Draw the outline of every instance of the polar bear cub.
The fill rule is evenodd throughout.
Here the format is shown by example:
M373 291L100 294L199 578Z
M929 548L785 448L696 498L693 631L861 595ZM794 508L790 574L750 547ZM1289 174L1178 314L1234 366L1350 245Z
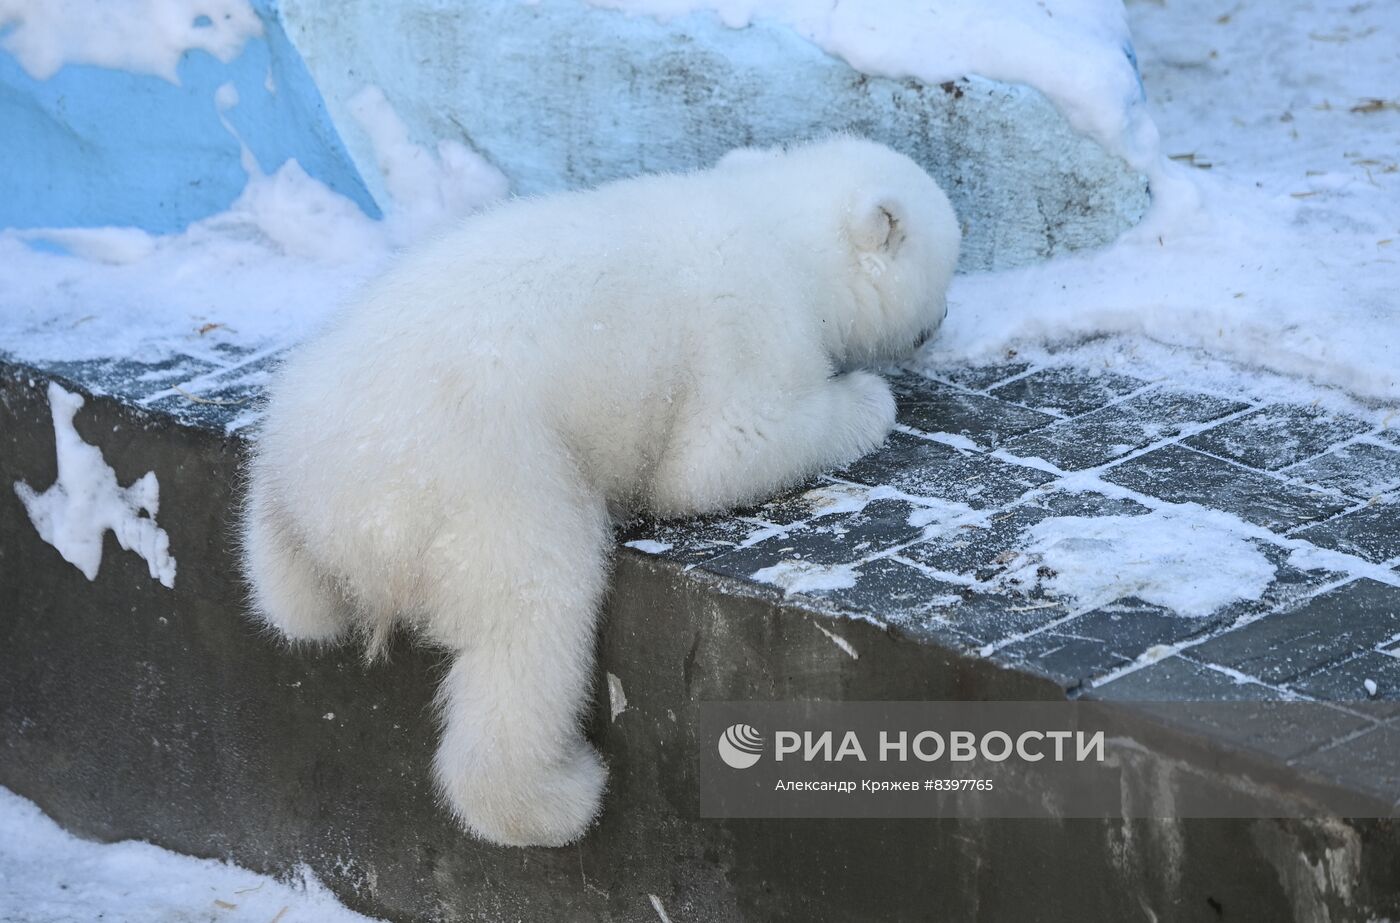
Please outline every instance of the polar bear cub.
M511 202L476 216L397 262L322 333L292 354L273 384L251 465L242 539L253 607L260 618L292 640L329 641L357 629L377 647L398 622L455 655L439 695L443 732L433 771L444 799L468 830L494 843L562 845L582 835L597 811L607 772L579 726L593 676L594 631L613 544L610 508L674 517L754 502L878 448L895 422L888 384L857 366L905 357L940 325L961 235L946 195L913 161L872 141L840 137L781 150L737 152L706 172L636 178L581 192Z

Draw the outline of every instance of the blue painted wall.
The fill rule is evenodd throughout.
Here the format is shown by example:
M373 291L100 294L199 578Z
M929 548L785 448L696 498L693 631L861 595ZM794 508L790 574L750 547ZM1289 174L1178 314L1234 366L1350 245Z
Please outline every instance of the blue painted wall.
M0 51L0 228L134 226L156 233L174 232L201 218L225 210L243 190L248 178L240 162L240 143L223 124L213 98L218 87L231 82L238 90L239 104L223 114L268 174L293 157L309 173L378 218L381 213L348 155L310 75L279 24L274 0L253 0L265 33L247 42L239 57L227 64L200 50L186 54L179 67L179 86L157 77L82 65L67 65L47 81L33 81L10 54Z

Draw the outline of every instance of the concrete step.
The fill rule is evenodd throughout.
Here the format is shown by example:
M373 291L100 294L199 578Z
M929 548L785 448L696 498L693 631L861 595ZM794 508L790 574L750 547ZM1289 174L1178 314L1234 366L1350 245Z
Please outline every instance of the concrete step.
M1196 489L1213 503L1394 567L1393 525L1371 525L1368 510L1393 510L1394 490L1369 507L1342 491L1299 491L1265 473L1280 457L1226 461L1229 430L1282 414L1321 443L1288 450L1326 458L1361 441L1388 452L1364 422L1200 393L1167 400L1148 383L1021 367L946 371L944 382L900 377L902 433L881 453L820 486L731 517L680 524L638 524L623 537L599 646L598 691L589 731L612 767L603 818L577 847L517 850L488 847L462 833L434 801L428 774L436 733L429 705L443 657L399 637L388 661L365 667L355 650L286 651L247 620L229 536L254 377L207 375L176 392L134 363L41 367L0 361L0 480L45 489L57 476L49 381L87 399L72 422L126 486L154 470L161 488L156 520L178 565L170 588L153 578L149 563L106 536L100 568L92 581L40 538L17 494L0 490L0 783L36 802L67 828L98 839L136 838L277 873L305 863L356 909L396 920L713 920L1139 919L1358 920L1400 915L1400 825L1392 819L839 820L702 819L697 798L698 711L707 701L1116 699L1140 729L1165 727L1160 711L1135 700L1218 699L1243 688L1266 704L1308 688L1330 717L1305 727L1177 727L1178 755L1153 762L1135 782L1171 799L1234 783L1221 754L1233 754L1270 777L1268 797L1305 816L1311 785L1394 803L1395 727L1347 701L1396 633L1396 586L1373 576L1346 580L1285 567L1250 613L1182 621L1143 603L1068 613L1046 596L1007 600L930 578L992 567L1014 529L992 530L954 548L907 532L909 506L953 502L1005 511L1019 526L1073 508L1086 517L1124 511L1064 495L1058 477L987 451L1030 441L1069 468L1122 464L1143 493ZM789 592L753 577L778 560L853 568L851 586ZM898 488L900 499L824 508L832 486ZM1188 476L1155 478L1152 455L1188 452ZM1294 460L1314 478L1344 478L1347 458ZM1156 644L1172 652L1125 671Z

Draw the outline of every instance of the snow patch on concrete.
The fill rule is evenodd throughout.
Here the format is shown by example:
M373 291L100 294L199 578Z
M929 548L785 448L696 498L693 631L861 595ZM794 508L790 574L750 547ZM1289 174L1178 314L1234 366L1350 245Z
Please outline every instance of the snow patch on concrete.
M1021 588L1038 584L1054 596L1072 599L1079 608L1092 608L1132 596L1188 617L1204 617L1237 600L1258 600L1274 578L1275 568L1247 537L1208 519L1164 508L1142 516L1054 517L1035 524L1025 534L1019 556L998 581Z
M52 546L91 581L95 579L101 566L104 533L111 530L124 550L134 551L148 562L150 576L169 588L173 588L177 564L169 549L169 536L155 522L159 507L159 484L153 470L123 489L119 484L115 472L106 462L100 449L82 440L72 423L77 410L83 406L84 399L50 382L48 389L55 434L58 478L44 493L38 493L22 480L13 485L40 537Z
M807 592L825 592L853 587L856 582L855 565L823 565L801 560L788 560L759 570L750 575L751 579L780 587L788 595Z
M647 539L629 541L624 543L626 547L630 547L648 554L661 554L670 550L674 546L670 543Z
M829 638L838 648L853 659L859 659L859 654L855 648L844 638L825 628L819 624L814 623L816 628Z

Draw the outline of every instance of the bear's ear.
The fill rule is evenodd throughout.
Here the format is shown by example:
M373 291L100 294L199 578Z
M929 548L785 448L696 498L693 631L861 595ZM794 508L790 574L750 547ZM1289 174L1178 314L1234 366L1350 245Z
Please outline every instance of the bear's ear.
M904 207L893 194L880 194L863 200L854 212L850 236L857 248L864 252L883 252L893 255L905 238Z

